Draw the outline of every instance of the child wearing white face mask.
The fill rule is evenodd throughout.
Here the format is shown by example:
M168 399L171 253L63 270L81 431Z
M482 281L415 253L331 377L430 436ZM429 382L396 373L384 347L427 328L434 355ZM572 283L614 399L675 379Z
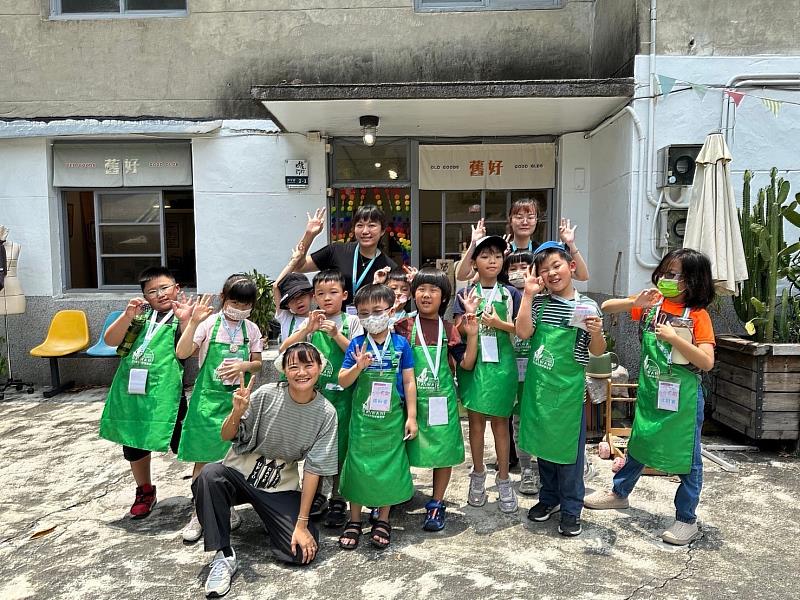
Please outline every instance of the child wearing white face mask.
M261 370L262 335L257 325L247 319L257 298L257 289L253 281L245 274L234 274L227 279L222 289L220 312L213 314L210 295L204 295L194 306L189 323L184 330L176 348L176 355L182 360L198 352L200 369L193 390L178 451L178 461L194 462L193 481L206 463L220 461L227 453L231 442L222 440L220 433L222 424L232 409L232 395L240 382L240 375L244 375L246 382ZM182 533L184 541L195 542L202 536L202 527L195 514ZM232 527L238 526L240 519L232 510L231 517Z

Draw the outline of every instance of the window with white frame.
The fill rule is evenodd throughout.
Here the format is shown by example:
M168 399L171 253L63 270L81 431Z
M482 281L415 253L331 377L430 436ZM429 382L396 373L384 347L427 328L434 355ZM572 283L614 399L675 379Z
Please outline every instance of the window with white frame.
M479 11L483 10L490 11L515 10L546 9L562 8L565 0L414 0L415 11L422 12L469 11Z
M181 16L187 14L187 0L51 0L51 15L55 16L76 17L115 17L126 16L131 17L154 16Z

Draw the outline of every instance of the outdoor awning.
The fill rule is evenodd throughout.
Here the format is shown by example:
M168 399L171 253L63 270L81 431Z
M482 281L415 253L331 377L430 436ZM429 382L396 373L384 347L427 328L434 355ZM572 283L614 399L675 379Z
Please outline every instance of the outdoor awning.
M302 84L258 85L251 88L251 96L262 103L270 113L270 118L285 131L302 132L316 131L333 136L356 136L362 134L358 118L363 115L376 115L380 117L379 136L432 136L455 137L484 136L557 135L569 132L590 130L630 101L634 92L633 78L605 79L457 82L355 84Z

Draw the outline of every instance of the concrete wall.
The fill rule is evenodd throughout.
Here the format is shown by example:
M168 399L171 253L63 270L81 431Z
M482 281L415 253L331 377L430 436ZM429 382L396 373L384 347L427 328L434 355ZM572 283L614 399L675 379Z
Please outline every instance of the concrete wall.
M633 60L639 45L639 16L637 12L637 0L595 0L591 54L591 76L595 78L614 77L628 77L633 75Z
M697 56L741 56L765 54L774 55L800 53L800 29L796 26L800 16L800 0L657 0L658 21L656 50L658 54ZM641 54L649 53L650 27L649 20L650 0L639 0Z
M252 84L271 84L298 79L310 83L485 80L589 77L593 1L569 1L562 9L550 10L414 13L412 0L301 1L273 0L189 1L190 15L182 18L79 20L49 20L47 0L0 1L0 29L6 38L0 48L0 63L13 66L0 72L0 113L5 117L96 116L133 116L150 115L186 118L264 116L263 108L250 100L249 89Z
M292 249L302 235L306 224L306 213L325 206L326 172L324 142L309 143L304 136L290 134L286 135L239 136L199 138L192 141L194 184L198 292L218 293L226 277L230 274L255 268L271 277L276 277L288 261ZM285 170L284 159L306 158L310 161L310 186L304 189L287 189L284 182ZM323 232L317 239L311 252L327 243L327 233Z

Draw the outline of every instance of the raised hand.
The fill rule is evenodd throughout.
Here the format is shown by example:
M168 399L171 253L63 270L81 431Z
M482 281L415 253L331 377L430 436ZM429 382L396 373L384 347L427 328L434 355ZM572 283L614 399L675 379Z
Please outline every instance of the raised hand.
M530 265L525 273L525 283L524 292L525 294L534 296L541 293L544 289L544 285L543 278L539 276L536 272L534 265Z
M412 266L403 265L403 270L406 274L406 278L409 283L412 283L414 278L418 272L418 269Z
M172 307L174 314L179 320L181 322L187 322L191 317L194 305L198 299L194 296L188 298L184 292L180 292L178 299L172 302Z
M311 334L317 331L325 320L325 315L324 311L316 309L312 311L309 315L307 320L304 326L307 333Z
M513 240L513 235L511 234L504 234L506 235L502 236L504 241L505 241L507 246L505 251L504 252L504 256L506 256L511 253L511 244Z
M646 309L656 305L662 298L661 294L656 288L649 288L641 291L639 293L634 300L633 306Z
M568 247L574 244L575 238L575 231L578 225L572 226L571 223L571 219L561 218L559 228L559 236L562 242Z
M476 226L471 227L471 243L474 245L477 241L486 236L486 230L483 217L477 222Z
M240 417L249 409L251 391L255 381L255 377L251 378L249 385L245 386L244 374L240 372L239 377L240 386L234 391L232 399L233 403L233 412Z
M338 332L338 328L335 322L331 320L326 319L321 322L319 326L319 330L325 333L331 337L336 336Z
M362 371L372 365L373 358L371 353L360 347L356 347L353 352L353 356L360 371Z
M325 216L326 208L320 208L315 210L315 212L313 216L307 213L307 219L306 232L315 237L321 233L325 225Z
M301 259L305 257L306 253L306 248L302 241L293 248L291 253L290 260L291 264L294 265L298 263Z
M125 312L125 316L132 319L142 311L144 306L148 305L148 302L143 298L132 298L126 307Z
M377 270L374 273L373 280L373 284L385 284L388 278L388 275L392 268L387 266Z
M193 305L190 315L190 322L195 325L199 325L203 321L213 314L213 309L211 303L213 296L209 294L205 294Z
M482 296L477 292L477 288L473 287L462 298L462 305L466 314L475 314L482 299Z
M468 337L476 336L479 331L479 325L478 320L475 314L472 313L468 313L464 315L461 323L464 330Z

